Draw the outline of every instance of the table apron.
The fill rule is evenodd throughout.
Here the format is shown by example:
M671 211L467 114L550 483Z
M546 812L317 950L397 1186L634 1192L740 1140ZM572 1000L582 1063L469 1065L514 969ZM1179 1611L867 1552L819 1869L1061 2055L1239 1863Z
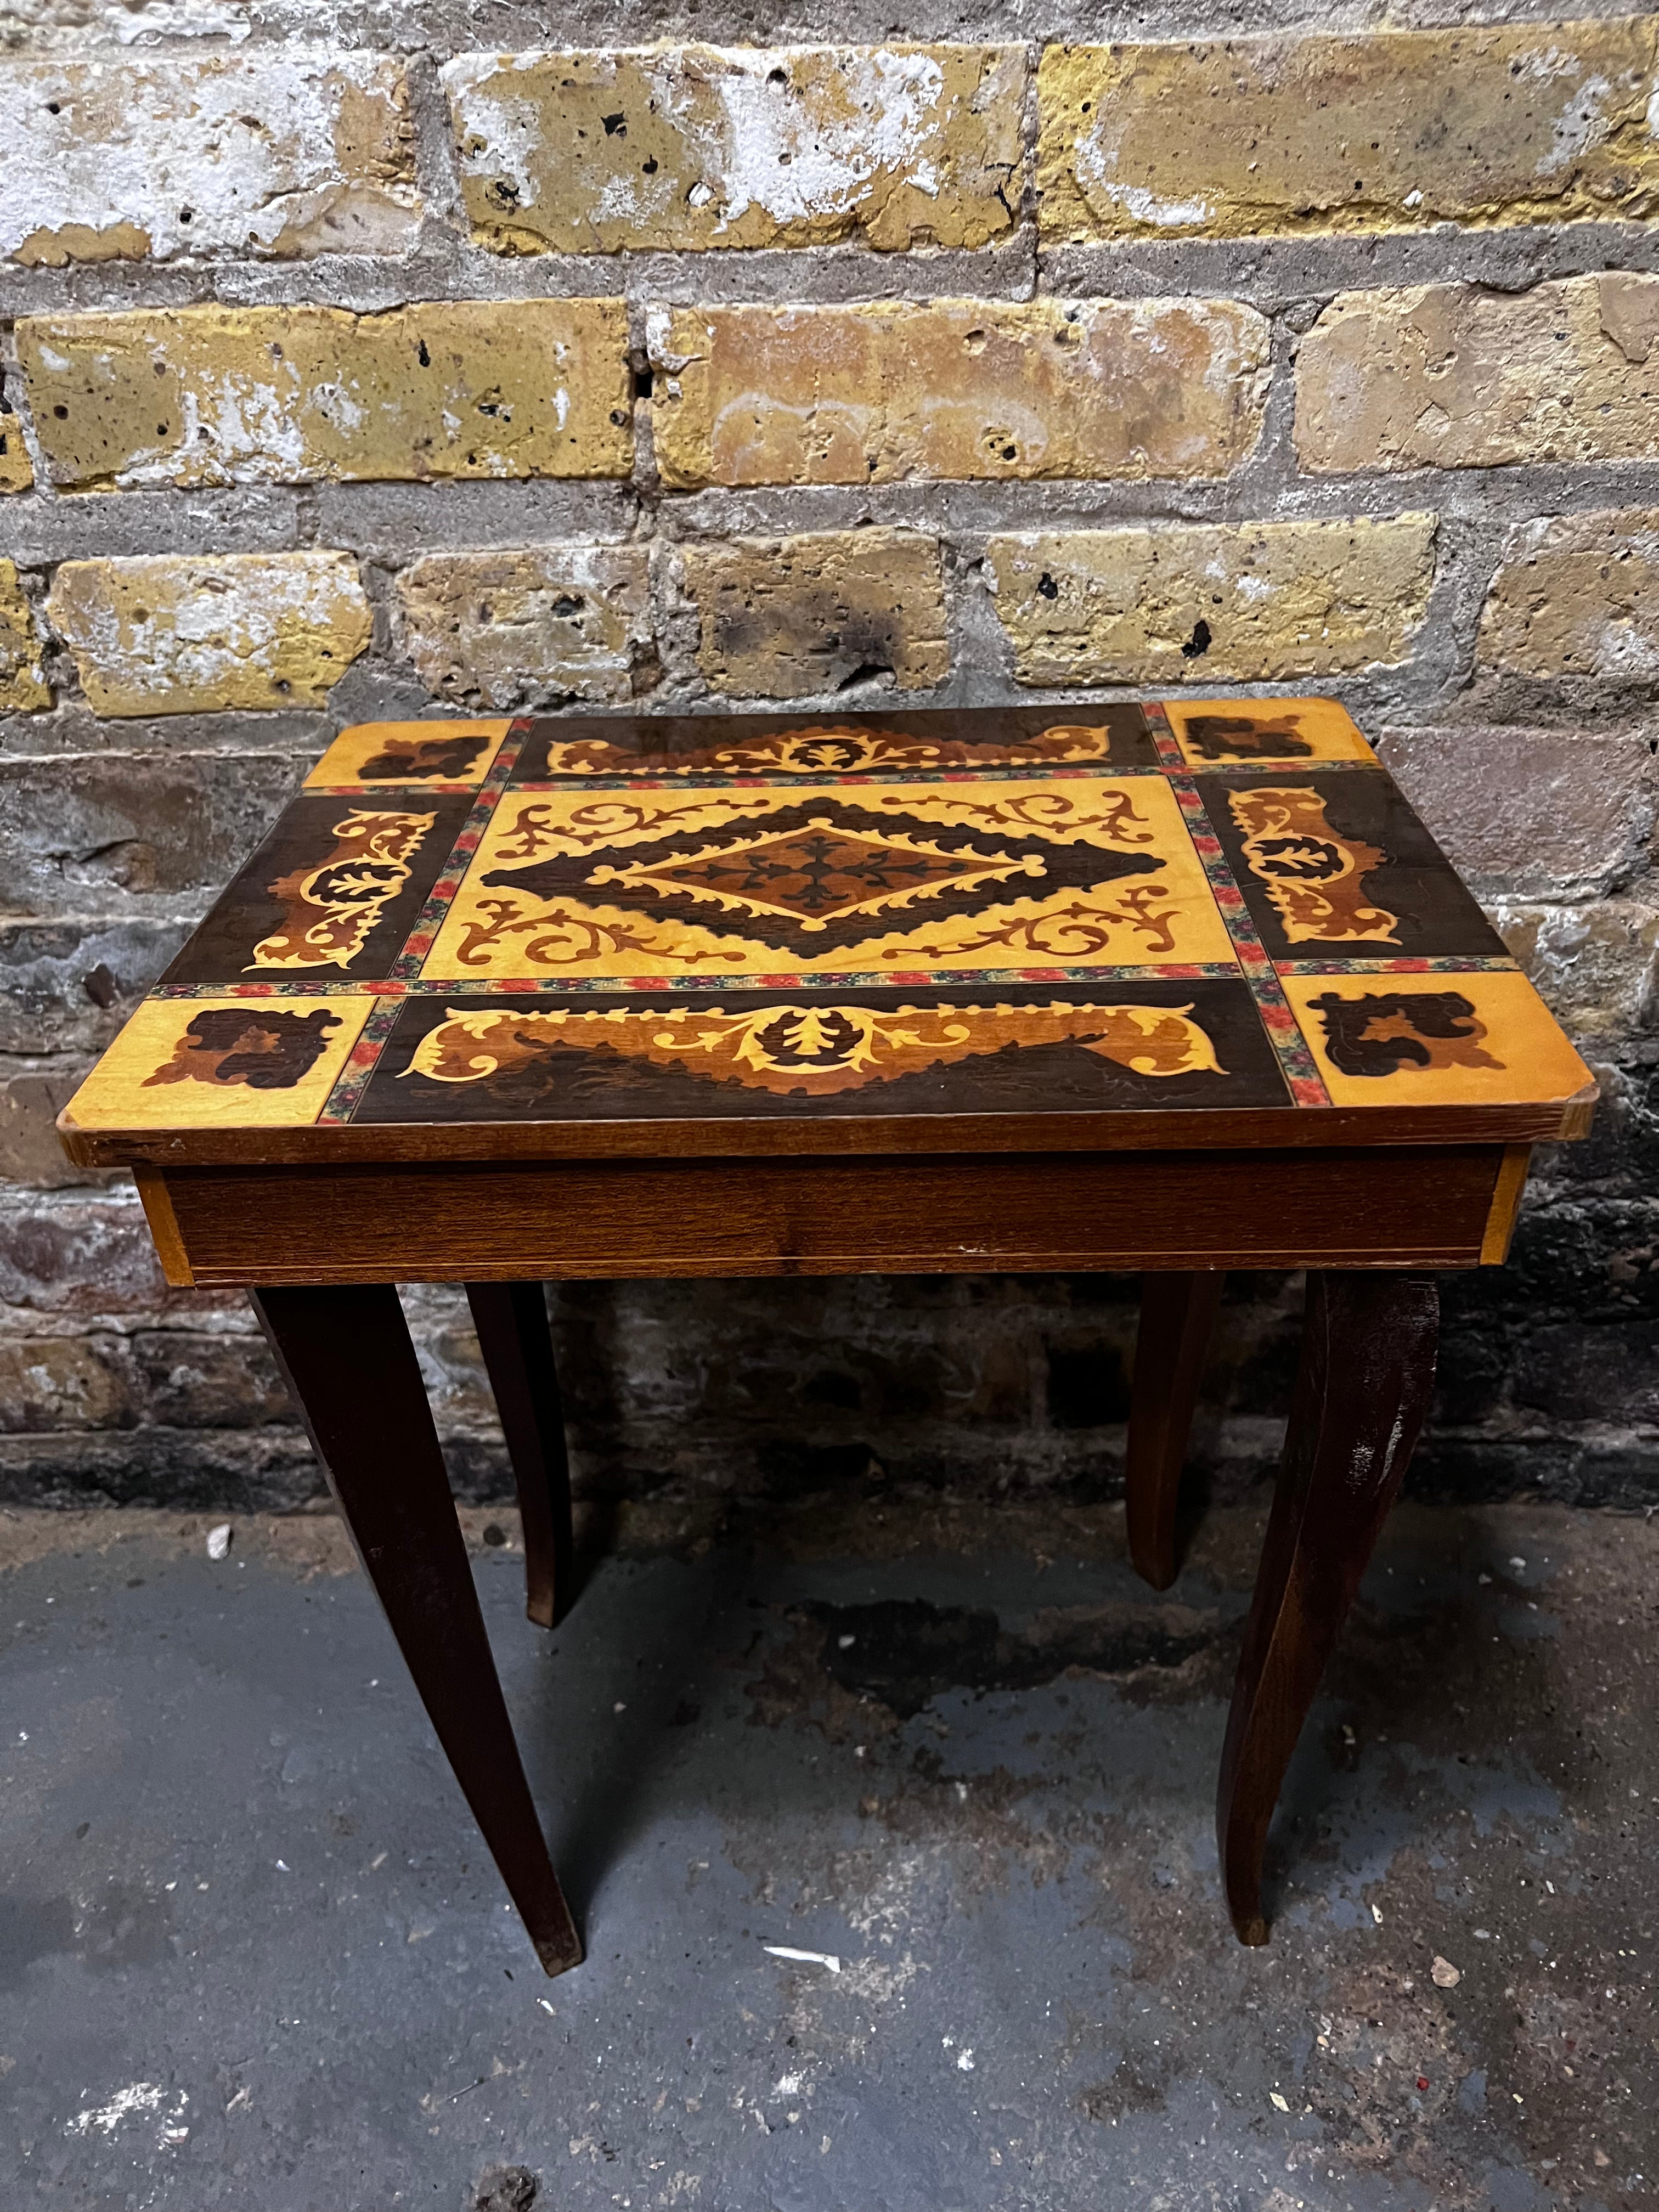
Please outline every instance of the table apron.
M903 1273L1060 1272L1149 1268L1457 1267L1502 1261L1525 1175L1526 1147L1465 1146L1279 1152L612 1161L441 1166L316 1166L137 1170L140 1190L169 1282L199 1285Z

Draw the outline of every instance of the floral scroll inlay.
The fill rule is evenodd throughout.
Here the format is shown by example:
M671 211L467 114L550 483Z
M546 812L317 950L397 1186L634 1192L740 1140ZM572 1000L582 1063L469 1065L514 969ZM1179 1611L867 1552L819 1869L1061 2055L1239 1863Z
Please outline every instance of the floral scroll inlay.
M1394 939L1400 917L1366 899L1364 878L1388 859L1380 848L1341 833L1328 820L1326 795L1310 787L1258 787L1229 793L1230 808L1243 835L1243 850L1251 871L1265 885L1288 939L1293 942L1349 943Z
M332 827L335 847L318 866L296 869L272 882L268 888L284 910L282 926L255 945L250 969L298 969L330 966L347 970L386 908L410 879L410 862L436 820L435 815L353 810Z
M701 1006L658 1010L557 1008L527 1012L454 1007L420 1042L405 1073L449 1084L479 1083L538 1064L559 1048L612 1051L775 1092L824 1096L1007 1048L1073 1042L1140 1076L1160 1078L1222 1071L1211 1037L1192 1018L1192 1006L1026 1005L902 1006L888 1012L856 1003L779 1003L738 1012Z

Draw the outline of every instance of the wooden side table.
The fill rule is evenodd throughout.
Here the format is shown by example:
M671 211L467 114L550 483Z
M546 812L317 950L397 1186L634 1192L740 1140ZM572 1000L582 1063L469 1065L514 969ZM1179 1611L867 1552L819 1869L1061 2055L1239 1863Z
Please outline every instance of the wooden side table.
M531 1618L550 1626L569 1589L570 1502L544 1279L868 1272L1146 1270L1127 1456L1134 1564L1157 1588L1173 1578L1175 1491L1224 1269L1309 1269L1304 1352L1221 1765L1218 1833L1229 1910L1243 1942L1266 1939L1259 1885L1265 1834L1288 1759L1421 1425L1434 1371L1438 1271L1504 1260L1534 1140L1583 1134L1595 1094L1589 1073L1340 706L1277 699L821 718L518 720L366 726L343 733L65 1111L60 1129L76 1162L132 1166L170 1283L246 1286L447 1753L549 1972L581 1955L514 1747L395 1283L466 1283L524 1507Z

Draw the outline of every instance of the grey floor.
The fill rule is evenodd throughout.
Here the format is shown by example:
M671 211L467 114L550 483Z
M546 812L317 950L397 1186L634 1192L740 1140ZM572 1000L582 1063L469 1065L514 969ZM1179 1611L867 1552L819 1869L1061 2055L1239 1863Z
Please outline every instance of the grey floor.
M731 2212L1051 2212L1625 2209L1659 2199L1654 1881L1659 1765L1654 1652L1659 1533L1638 1520L1537 1509L1397 1515L1297 1761L1273 1850L1279 1887L1272 1946L1248 1953L1232 1941L1218 1899L1210 1811L1231 1668L1261 1522L1244 1510L1209 1518L1175 1592L1153 1600L1123 1565L1119 1511L848 1507L724 1523L664 1512L590 1535L606 1550L569 1621L550 1638L525 1622L514 1545L477 1546L477 1577L538 1800L588 1934L589 1962L554 1983L540 1975L332 1522L240 1522L222 1564L204 1556L205 1521L165 1516L0 1516L0 2207L323 2212L399 2205ZM775 1957L768 1944L828 1954L830 1965Z

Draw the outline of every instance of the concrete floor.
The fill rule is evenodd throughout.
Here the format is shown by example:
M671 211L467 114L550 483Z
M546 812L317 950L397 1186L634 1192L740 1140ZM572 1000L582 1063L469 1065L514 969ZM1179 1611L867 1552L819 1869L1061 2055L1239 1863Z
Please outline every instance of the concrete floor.
M1121 1511L864 1503L717 1523L708 1514L641 1513L589 1538L605 1553L570 1620L550 1638L524 1622L514 1545L477 1546L477 1577L538 1800L589 1937L589 1963L555 1983L539 1974L331 1519L240 1523L224 1563L204 1556L205 1520L121 1514L1 1516L0 2206L315 2212L393 2207L787 2212L1419 2211L1629 2208L1659 2199L1654 1870L1659 1753L1654 1641L1659 1532L1639 1521L1535 1508L1398 1514L1294 1769L1274 1848L1283 1869L1273 1945L1247 1953L1230 1936L1217 1890L1210 1808L1237 1635L1261 1523L1249 1510L1212 1515L1175 1592L1154 1601L1123 1564ZM840 1968L769 1955L768 1943L834 1954Z

